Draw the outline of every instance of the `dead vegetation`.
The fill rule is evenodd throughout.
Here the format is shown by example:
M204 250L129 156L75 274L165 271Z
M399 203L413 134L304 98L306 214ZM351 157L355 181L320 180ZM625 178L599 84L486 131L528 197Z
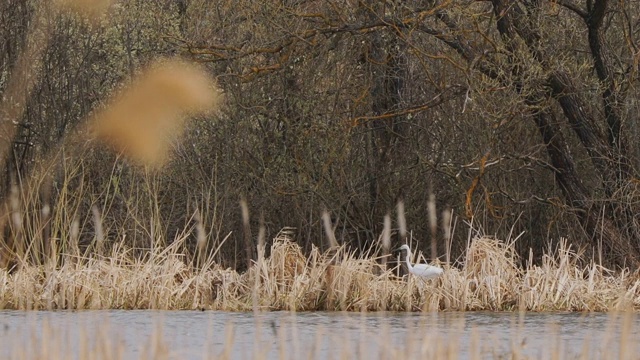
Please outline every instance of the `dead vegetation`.
M245 274L222 268L209 257L199 269L191 263L182 237L170 246L138 259L126 246L117 246L104 256L82 257L77 249L69 254L56 254L45 265L37 266L26 263L12 272L4 270L0 273L0 307L10 309L207 309L237 311L272 310L309 311L313 310L376 311L466 311L483 310L506 311L516 310L537 311L594 311L633 310L640 308L640 279L625 271L614 273L594 263L582 267L583 260L564 242L554 253L545 254L543 264L520 268L511 245L489 237L479 237L472 240L463 262L446 267L443 277L426 281L410 277L398 277L398 268L382 269L378 259L357 256L343 246L335 252L340 261L335 264L316 247L306 257L294 240L285 234L274 239L269 257L257 260Z

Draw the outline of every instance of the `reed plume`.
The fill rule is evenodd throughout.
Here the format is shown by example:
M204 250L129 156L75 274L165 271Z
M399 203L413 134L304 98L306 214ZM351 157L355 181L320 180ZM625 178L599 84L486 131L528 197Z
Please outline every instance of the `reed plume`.
M219 106L222 96L214 82L204 69L194 64L179 59L162 59L153 63L126 87L111 99L104 108L96 113L89 123L91 135L109 145L116 151L125 155L136 163L152 167L160 167L168 160L171 147L184 131L186 117L202 114L214 110Z

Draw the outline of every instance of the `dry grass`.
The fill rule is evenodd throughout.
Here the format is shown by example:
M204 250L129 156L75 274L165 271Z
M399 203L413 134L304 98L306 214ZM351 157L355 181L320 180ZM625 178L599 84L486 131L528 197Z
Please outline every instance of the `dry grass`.
M446 267L443 277L426 281L414 278L400 278L396 276L397 269L383 270L378 259L356 256L342 247L329 256L314 248L306 257L298 245L284 233L274 240L268 259L259 259L246 273L220 268L210 256L197 267L184 247L185 238L179 238L166 248L160 248L139 259L124 245L117 245L107 254L84 257L78 249L56 255L44 265L36 266L25 262L10 274L7 270L0 271L0 307L12 309L208 309L237 311L272 310L421 311L525 310L530 311L592 311L635 310L640 308L640 279L625 272L615 273L594 264L582 268L577 256L564 241L556 251L545 256L542 265L520 269L513 248L498 240L486 237L472 239L464 262L453 267Z

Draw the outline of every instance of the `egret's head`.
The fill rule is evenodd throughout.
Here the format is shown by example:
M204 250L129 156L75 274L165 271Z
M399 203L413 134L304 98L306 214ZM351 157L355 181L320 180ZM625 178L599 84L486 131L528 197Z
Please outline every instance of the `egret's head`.
M410 249L408 245L405 244L403 245L397 250L401 251L405 251L410 252Z

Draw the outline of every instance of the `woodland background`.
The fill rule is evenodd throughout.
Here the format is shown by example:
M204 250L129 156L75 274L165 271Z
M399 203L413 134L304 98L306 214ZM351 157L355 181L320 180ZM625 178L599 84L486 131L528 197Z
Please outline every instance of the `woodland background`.
M37 80L11 138L0 170L0 199L5 202L3 243L19 235L29 244L68 237L73 220L79 222L80 242L88 246L95 238L98 225L109 243L125 242L139 250L167 244L182 233L196 243L196 226L205 230L208 248L217 250L219 263L241 269L247 264L243 241L254 239L262 223L268 240L285 227L291 227L297 242L307 251L324 243L321 211L329 210L338 241L361 251L377 245L385 217L402 198L414 243L427 253L430 247L429 198L435 199L438 219L446 209L453 214L452 259L467 247L469 224L478 232L512 240L525 259L538 257L563 237L590 256L608 264L636 266L640 264L639 189L640 152L639 127L640 6L634 1L589 0L395 1L370 0L276 1L232 0L130 0L114 4L99 25L53 11L48 17L51 31ZM12 188L34 187L26 178L44 179L33 172L49 153L59 151L65 139L112 93L154 58L180 56L206 65L225 93L224 108L217 114L190 121L186 137L176 145L170 163L158 172L139 167L100 146L50 166L54 174L49 184L37 181L38 197L21 205L25 223L45 220L17 235L9 220ZM7 120L7 85L19 70L16 66L40 0L1 0L0 5L0 90ZM250 211L250 226L244 230L239 201L245 197ZM443 225L440 219L436 252L444 254ZM50 218L39 214L47 201L53 205Z

